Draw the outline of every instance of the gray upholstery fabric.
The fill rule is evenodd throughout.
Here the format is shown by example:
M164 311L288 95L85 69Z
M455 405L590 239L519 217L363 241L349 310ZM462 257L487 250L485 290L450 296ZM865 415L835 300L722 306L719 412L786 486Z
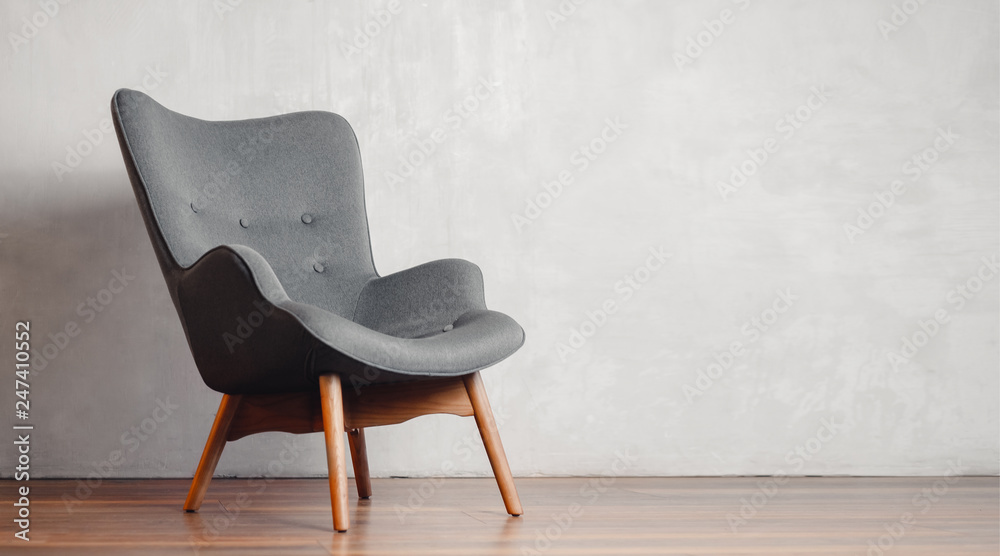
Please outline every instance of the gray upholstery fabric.
M485 308L481 270L472 263L455 259L436 261L381 278L376 274L370 250L359 148L352 129L342 117L328 112L302 112L261 119L220 122L203 121L171 112L140 92L123 89L116 92L110 105L123 157L151 239L200 372L209 387L228 394L294 391L316 388L318 375L333 372L361 377L365 383L468 374L508 357L524 343L523 330L510 317Z

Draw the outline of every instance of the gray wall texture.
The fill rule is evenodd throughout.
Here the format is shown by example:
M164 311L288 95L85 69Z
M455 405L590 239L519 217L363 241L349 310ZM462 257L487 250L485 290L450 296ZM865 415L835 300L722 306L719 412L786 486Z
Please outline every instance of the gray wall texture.
M0 362L8 374L0 396L4 424L18 424L12 375L14 322L30 319L35 357L30 382L33 477L184 477L192 475L220 397L200 382L143 227L112 132L108 103L115 88L138 88L174 110L204 119L240 119L316 108L345 115L358 132L367 175L367 199L376 265L383 274L442 257L468 258L484 269L489 306L513 315L528 332L523 351L483 374L516 475L602 474L661 475L791 474L938 475L955 466L965 473L998 474L998 191L998 2L989 0L800 2L791 0L330 2L225 0L116 2L40 0L0 3ZM435 415L369 432L370 463L376 476L490 473L472 419ZM218 472L230 475L318 476L326 473L322 437L273 433L241 440L227 447ZM7 439L1 476L13 474L13 451Z

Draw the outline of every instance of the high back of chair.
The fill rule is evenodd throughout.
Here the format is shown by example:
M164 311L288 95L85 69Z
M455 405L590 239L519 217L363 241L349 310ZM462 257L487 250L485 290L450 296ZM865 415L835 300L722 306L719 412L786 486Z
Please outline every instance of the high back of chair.
M249 246L265 257L292 300L317 306L349 318L362 286L374 275L364 197L360 151L352 128L342 117L328 112L310 111L265 118L234 121L205 121L172 112L142 93L122 88L114 94L111 110L132 185L175 304L177 300L174 276L179 269L187 268L215 246L236 244Z

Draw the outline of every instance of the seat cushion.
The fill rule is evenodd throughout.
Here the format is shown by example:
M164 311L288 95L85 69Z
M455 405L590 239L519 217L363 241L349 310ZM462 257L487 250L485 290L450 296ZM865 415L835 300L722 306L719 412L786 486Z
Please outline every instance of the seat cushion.
M510 356L523 345L525 337L522 328L511 318L503 313L487 310L475 310L462 314L449 329L416 338L398 338L361 327L346 335L341 328L338 334L338 348L318 341L306 364L305 373L307 382L316 384L319 375L337 372L353 385L413 380L428 377L460 376L488 367ZM323 326L321 320L311 320L311 326Z

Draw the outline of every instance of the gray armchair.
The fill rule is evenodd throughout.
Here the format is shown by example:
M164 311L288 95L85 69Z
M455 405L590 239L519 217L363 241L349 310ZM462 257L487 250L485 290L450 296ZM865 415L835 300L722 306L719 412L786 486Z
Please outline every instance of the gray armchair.
M359 148L351 126L337 114L313 111L252 120L209 122L169 111L141 92L123 89L113 95L111 111L123 157L148 232L200 374L207 386L224 395L184 507L195 512L200 506L226 442L263 431L325 432L334 529L345 532L349 525L344 430L348 433L359 497L371 496L364 432L367 427L399 423L423 414L444 413L475 417L508 513L515 516L523 513L478 370L503 360L522 346L525 333L513 319L485 307L482 274L476 265L459 259L438 260L387 276L378 276L371 255Z

